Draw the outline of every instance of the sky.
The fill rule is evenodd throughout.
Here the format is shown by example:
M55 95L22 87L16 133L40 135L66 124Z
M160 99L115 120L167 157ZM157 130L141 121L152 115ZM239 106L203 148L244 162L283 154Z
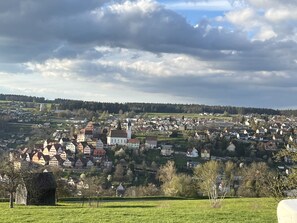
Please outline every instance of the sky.
M39 96L49 99L60 98L108 102L143 102L224 105L273 108L297 108L297 0L122 0L1 0L0 5L0 93Z

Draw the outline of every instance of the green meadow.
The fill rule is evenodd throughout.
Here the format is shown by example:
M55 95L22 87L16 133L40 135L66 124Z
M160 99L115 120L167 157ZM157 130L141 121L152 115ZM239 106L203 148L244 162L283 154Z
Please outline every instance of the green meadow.
M17 205L12 209L8 209L8 203L0 203L0 223L36 222L65 223L75 222L79 223L84 222L113 222L120 223L125 222L129 223L136 222L141 223L150 222L154 223L159 222L179 222L183 223L188 222L214 223L218 222L227 223L247 223L270 223L277 222L276 210L277 204L273 199L265 198L253 199L239 198L237 199L225 199L221 208L211 208L208 200L172 200L134 201L100 202L98 208L96 203L92 203L89 207L89 203L85 203L83 207L81 203L72 203L70 202L60 203L56 206L25 206Z

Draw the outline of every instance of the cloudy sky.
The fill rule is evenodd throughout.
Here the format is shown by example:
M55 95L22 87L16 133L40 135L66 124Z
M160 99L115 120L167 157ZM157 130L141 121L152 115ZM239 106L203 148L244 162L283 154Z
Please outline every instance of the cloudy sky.
M96 101L117 102L149 102L194 103L214 105L228 105L279 108L297 108L297 0L148 0L36 0L0 0L0 93L42 96L49 99L62 98Z

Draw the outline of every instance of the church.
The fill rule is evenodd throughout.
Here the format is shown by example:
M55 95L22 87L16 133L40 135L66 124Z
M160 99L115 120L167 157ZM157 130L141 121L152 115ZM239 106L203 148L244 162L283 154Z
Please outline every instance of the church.
M128 121L126 130L121 130L119 126L117 129L111 130L109 132L107 136L107 144L110 145L127 145L128 140L131 139L132 131L132 127L131 122L129 119Z

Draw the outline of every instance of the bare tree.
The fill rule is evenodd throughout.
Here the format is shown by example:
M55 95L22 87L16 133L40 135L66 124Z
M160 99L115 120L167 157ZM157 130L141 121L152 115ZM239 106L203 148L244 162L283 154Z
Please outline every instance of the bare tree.
M194 174L198 189L198 191L204 195L207 195L211 203L212 207L220 207L221 203L221 199L219 196L219 189L218 184L219 172L221 168L219 163L215 161L209 161L202 165L197 166L194 170Z
M10 157L6 157L6 155L0 162L0 172L1 176L0 181L0 189L8 193L9 193L9 207L12 208L15 206L13 204L14 200L14 195L16 191L17 187L21 182L24 175L24 171L21 167L20 162L18 162L14 159L13 155L10 155Z
M231 162L227 162L226 164L216 161L209 161L194 168L194 177L199 192L203 194L203 195L207 195L210 201L212 207L217 208L221 206L222 201L230 190L232 184L234 180L234 172L236 169L236 165Z
M242 176L243 178L241 184L239 188L239 194L243 196L258 197L264 196L267 191L267 177L269 172L269 168L266 163L262 162L256 163L255 162L250 165L246 167L242 170Z
M160 167L158 174L158 176L159 180L163 183L161 187L163 192L166 196L180 196L189 197L193 195L194 187L193 189L192 179L191 177L185 174L180 173L178 174L176 173L176 169L173 161L168 161L165 165Z
M123 181L124 177L124 168L122 164L117 164L115 168L114 177L113 175L114 179L115 180L116 180L120 182Z
M285 191L289 190L291 188L295 188L296 182L295 180L291 180L290 177L291 176L287 176L276 171L270 171L265 174L265 186L266 190L264 191L266 196L272 197L278 202L284 198L285 196Z
M173 161L168 161L165 165L161 166L158 172L158 179L163 183L162 186L162 191L163 191L165 195L172 196L176 195L177 191L177 190L173 185L173 180L177 175L175 166Z

